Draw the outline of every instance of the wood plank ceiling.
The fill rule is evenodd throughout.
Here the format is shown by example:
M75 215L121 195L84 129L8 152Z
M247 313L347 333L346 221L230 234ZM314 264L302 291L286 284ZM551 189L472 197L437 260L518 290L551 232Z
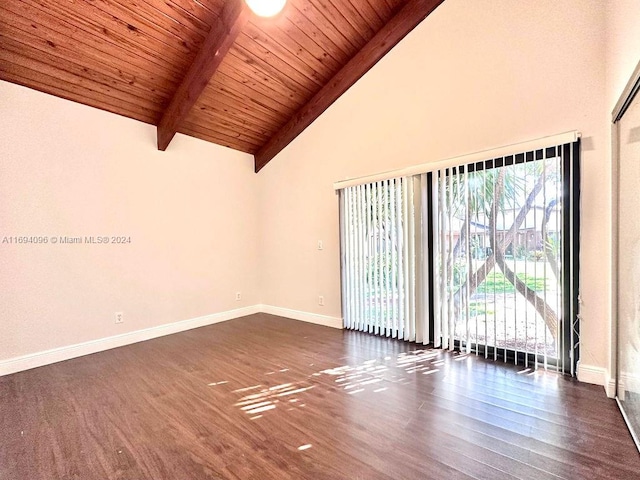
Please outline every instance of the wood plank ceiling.
M260 18L251 13L240 0L4 0L0 4L0 79L12 82L158 126L158 147L164 151L175 131L255 155L256 173L311 123L397 43L444 0L289 0L282 13L273 18Z

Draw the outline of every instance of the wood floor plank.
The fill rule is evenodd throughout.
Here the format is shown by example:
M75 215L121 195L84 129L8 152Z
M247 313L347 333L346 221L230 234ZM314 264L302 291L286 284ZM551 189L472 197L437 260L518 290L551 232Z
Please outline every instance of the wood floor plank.
M398 479L627 479L639 477L640 458L614 401L606 398L602 389L542 371L523 376L521 368L356 332L328 328L264 314L257 314L43 367L0 378L0 480L81 479L257 479L261 480Z

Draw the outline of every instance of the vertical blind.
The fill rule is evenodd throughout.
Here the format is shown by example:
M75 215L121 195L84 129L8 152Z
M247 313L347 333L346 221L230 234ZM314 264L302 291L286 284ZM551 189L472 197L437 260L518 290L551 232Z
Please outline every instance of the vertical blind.
M578 143L573 142L482 161L443 168L431 172L346 187L340 193L342 258L343 311L345 328L417 342L511 361L525 366L550 365L573 374L579 345L578 326L578 255L579 238L577 229L579 180L577 159Z
M574 359L578 344L577 287L577 261L573 253L577 238L573 216L577 210L571 208L576 197L573 162L574 148L567 144L474 163L441 169L432 174L434 195L431 203L435 211L433 254L437 276L434 282L434 308L435 345L450 349L459 348L464 351L528 366L540 365L574 373Z
M421 254L420 185L419 177L403 177L345 188L340 196L343 300L344 327L405 340L429 343L428 330L425 326L426 317L417 290L423 286L419 279L421 268L417 261Z

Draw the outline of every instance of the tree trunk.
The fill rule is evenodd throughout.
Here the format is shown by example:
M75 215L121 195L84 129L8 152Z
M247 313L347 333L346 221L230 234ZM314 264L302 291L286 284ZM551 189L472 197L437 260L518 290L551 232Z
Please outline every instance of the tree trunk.
M452 278L453 274L453 267L455 260L458 256L463 245L465 244L467 235L470 230L471 212L471 208L469 205L465 214L465 218L461 227L458 239L453 249L453 253L448 256L447 263L447 272L448 278Z
M505 276L514 286L518 292L524 296L529 303L531 303L543 319L555 340L557 339L558 323L558 318L556 314L546 302L543 298L539 297L533 289L529 288L525 281L521 280L509 267L504 258L505 245L497 245L495 236L497 211L498 211L497 204L495 201L489 216L490 238L490 243L494 252L496 262ZM498 199L504 188L504 170L502 170L498 176L495 187L496 195ZM545 180L545 173L543 173L540 178L543 184Z
M458 318L462 293L465 292L465 288L469 288L469 295L472 295L494 267L496 263L496 253L499 249L502 253L502 259L504 263L504 253L506 249L513 241L517 232L521 226L534 203L536 197L542 189L546 180L546 176L555 169L555 163L544 170L526 199L525 203L521 208L510 229L496 245L492 247L492 253L478 269L474 272L469 274L466 282L460 286L454 295L454 306L455 318ZM497 211L502 193L503 186L499 189L494 187L494 197L492 201L491 212ZM516 277L511 283L518 289ZM521 292L528 300L526 292ZM553 323L552 318L549 322ZM557 331L552 330L553 334Z
M541 229L541 234L544 244L544 249L546 258L559 284L560 280L560 270L558 265L556 256L553 253L548 235L548 228L547 228L551 213L553 209L556 206L557 202L554 198L545 209Z

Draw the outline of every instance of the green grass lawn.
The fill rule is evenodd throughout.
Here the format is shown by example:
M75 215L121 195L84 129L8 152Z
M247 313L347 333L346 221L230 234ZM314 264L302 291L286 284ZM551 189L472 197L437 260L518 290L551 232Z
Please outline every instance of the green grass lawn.
M488 315L494 315L495 311L491 309L486 309L486 304L482 302L470 302L469 307L469 316Z
M496 292L515 293L515 288L501 272L492 271L492 272L488 274L484 282L478 286L477 291L479 293L492 293ZM537 292L544 291L547 287L545 277L536 277L522 273L517 273L518 278L525 282L527 286Z

